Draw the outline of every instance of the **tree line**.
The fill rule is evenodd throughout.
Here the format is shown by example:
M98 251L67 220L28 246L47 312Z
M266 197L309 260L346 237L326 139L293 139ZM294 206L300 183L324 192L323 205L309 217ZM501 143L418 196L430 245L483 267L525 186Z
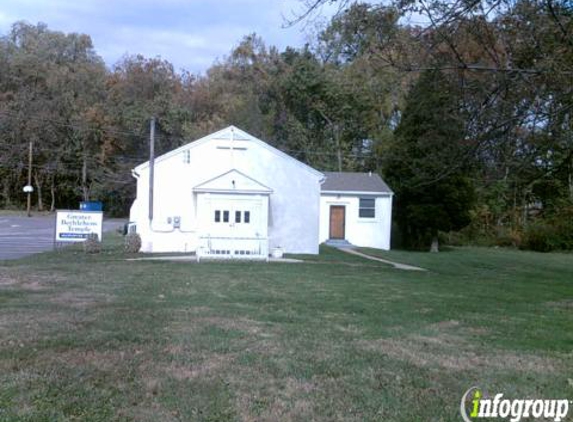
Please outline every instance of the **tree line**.
M157 117L157 153L165 152L232 123L319 170L379 172L395 191L395 241L409 247L425 247L445 236L449 241L521 246L541 250L573 248L573 9L567 0L489 1L400 0L390 5L339 0L340 10L305 47L278 50L253 33L244 37L230 52L201 75L175 71L169 61L137 55L125 56L109 70L96 52L88 34L67 34L18 21L0 41L0 207L20 207L25 199L21 191L26 181L28 142L34 142L33 186L37 209L76 207L79 200L101 199L110 214L126 215L135 193L130 169L146 159L150 115ZM315 0L301 19L308 19L326 0Z

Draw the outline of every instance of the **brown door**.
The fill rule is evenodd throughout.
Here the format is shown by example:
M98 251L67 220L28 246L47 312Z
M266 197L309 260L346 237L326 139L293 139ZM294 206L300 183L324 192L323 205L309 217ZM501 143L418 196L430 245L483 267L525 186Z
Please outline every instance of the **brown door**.
M330 233L329 235L330 239L345 239L345 206L330 206Z

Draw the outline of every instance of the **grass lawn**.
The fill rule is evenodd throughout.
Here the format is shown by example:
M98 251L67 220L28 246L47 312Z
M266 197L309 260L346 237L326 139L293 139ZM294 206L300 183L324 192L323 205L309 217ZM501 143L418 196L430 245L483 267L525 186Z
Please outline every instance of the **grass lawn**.
M496 249L463 248L437 254L369 251L394 260L427 268L427 272L403 271L327 248L304 264L204 263L123 260L118 237L114 235L99 256L87 256L75 248L20 260L0 262L0 421L401 421L460 421L459 404L462 394L473 385L514 398L573 398L573 254L542 254Z

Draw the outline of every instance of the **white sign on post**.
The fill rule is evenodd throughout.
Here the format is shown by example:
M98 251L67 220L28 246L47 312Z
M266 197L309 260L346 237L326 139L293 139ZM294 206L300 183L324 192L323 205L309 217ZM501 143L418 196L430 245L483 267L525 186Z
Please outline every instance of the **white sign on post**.
M81 242L85 241L89 234L93 233L97 234L99 240L102 241L103 217L103 211L97 211L59 210L56 214L56 219L55 242Z

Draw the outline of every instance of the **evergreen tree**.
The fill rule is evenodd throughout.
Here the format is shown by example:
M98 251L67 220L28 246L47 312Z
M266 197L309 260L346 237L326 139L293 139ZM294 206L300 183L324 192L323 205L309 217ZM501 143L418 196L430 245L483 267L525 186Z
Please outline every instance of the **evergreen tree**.
M464 138L464 125L457 99L456 85L446 75L439 71L431 70L423 73L408 95L405 110L396 132L395 142L388 152L386 164L386 174L396 193L396 220L400 228L405 246L418 248L432 238L432 251L438 251L438 231L459 230L470 222L469 211L473 203L474 189L468 172L470 151Z

